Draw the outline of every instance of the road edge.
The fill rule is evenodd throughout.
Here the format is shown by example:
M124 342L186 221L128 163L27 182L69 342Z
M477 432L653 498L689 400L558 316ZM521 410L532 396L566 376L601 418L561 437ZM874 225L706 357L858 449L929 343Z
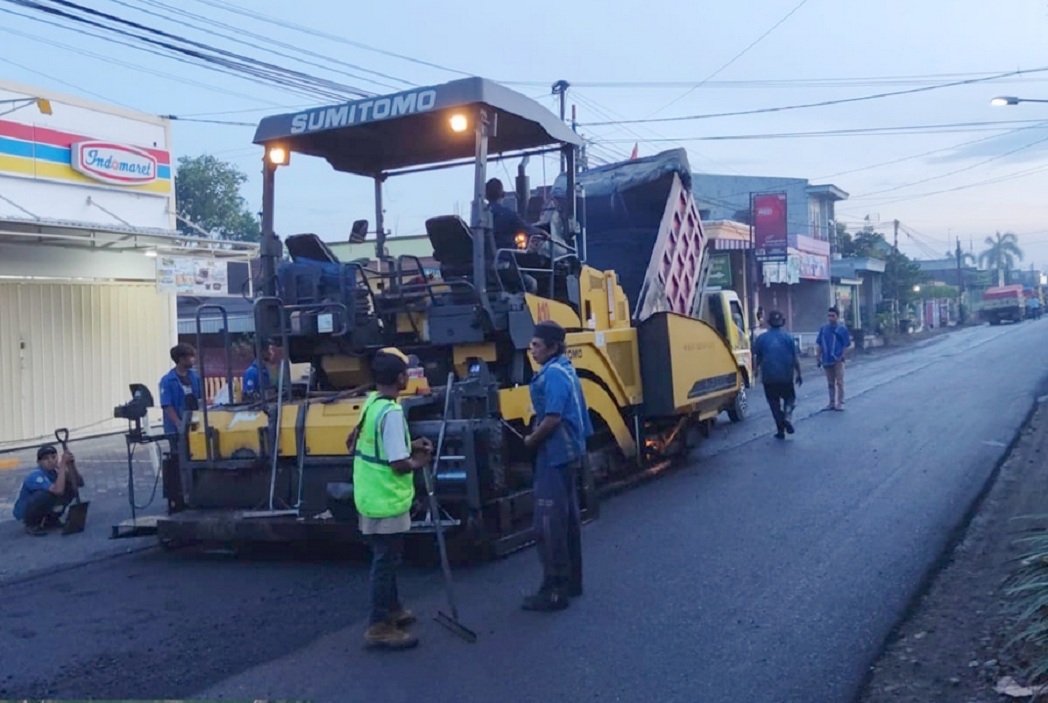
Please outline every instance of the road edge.
M951 529L940 553L924 572L910 597L875 654L867 664L861 684L851 699L852 703L860 703L874 676L876 664L898 638L901 629L914 615L938 578L950 563L957 548L964 540L974 519L978 515L999 477L1002 469L1013 454L1042 405L1048 404L1048 373L1034 384L1035 391L1029 408L1006 446L998 457L985 481L955 526Z

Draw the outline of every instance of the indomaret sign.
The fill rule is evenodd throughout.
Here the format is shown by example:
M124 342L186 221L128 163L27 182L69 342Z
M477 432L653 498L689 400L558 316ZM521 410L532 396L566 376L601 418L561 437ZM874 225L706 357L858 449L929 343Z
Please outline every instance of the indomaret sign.
M152 154L136 148L107 142L93 141L73 143L70 152L72 168L85 176L104 183L127 186L149 184L157 180L158 161Z

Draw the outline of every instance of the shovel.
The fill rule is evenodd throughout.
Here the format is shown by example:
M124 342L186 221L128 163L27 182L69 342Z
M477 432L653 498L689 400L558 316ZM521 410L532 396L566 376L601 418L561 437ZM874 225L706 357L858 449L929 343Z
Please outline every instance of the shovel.
M67 535L82 532L85 527L88 508L90 503L81 500L78 489L84 486L84 481L77 468L74 459L69 468L73 470L77 490L74 498L67 510L67 515L62 534ZM62 447L63 455L68 452L69 428L60 428L55 431L55 437Z

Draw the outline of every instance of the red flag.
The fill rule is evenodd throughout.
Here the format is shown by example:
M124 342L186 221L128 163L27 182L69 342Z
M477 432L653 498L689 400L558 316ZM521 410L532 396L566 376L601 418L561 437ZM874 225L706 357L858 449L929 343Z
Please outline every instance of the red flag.
M632 151L630 158L630 160L636 160L638 157L638 143L635 143L635 145Z

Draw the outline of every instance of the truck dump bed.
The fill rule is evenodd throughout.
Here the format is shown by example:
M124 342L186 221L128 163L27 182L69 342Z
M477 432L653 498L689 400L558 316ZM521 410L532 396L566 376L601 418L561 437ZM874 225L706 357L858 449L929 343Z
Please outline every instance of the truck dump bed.
M640 323L656 312L671 312L693 316L702 284L702 259L706 238L702 230L698 211L691 193L691 174L686 152L681 148L642 158L608 165L582 172L577 179L585 194L584 209L587 237L587 262L599 270L616 270L621 286L633 306L631 318ZM554 186L554 196L563 197L566 180L560 176Z

